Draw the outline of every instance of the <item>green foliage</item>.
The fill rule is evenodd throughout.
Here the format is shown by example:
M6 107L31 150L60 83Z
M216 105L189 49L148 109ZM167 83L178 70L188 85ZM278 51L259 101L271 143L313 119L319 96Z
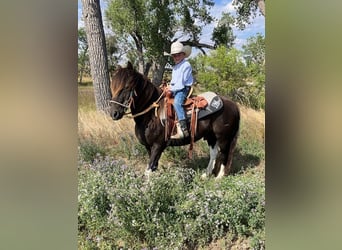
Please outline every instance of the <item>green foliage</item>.
M82 74L87 73L89 74L90 70L89 65L88 44L85 29L83 28L79 28L78 31L78 75L84 75Z
M229 97L233 100L249 107L256 109L265 109L265 66L264 62L265 56L265 45L264 38L259 34L255 37L249 38L247 44L243 47L244 51L240 51L234 48L229 49L222 45L208 55L201 55L191 60L197 81L201 88L209 91L213 91Z
M101 161L96 161L90 165L79 166L79 246L95 248L105 248L109 245L113 248L136 249L146 248L171 249L194 248L204 246L212 241L229 233L236 236L248 237L254 249L263 249L265 241L264 231L265 227L265 186L262 176L256 175L242 175L230 176L217 182L211 179L204 181L200 179L200 175L191 169L173 168L166 171L160 170L150 176L149 180L137 173L134 168L112 159L108 158Z
M178 212L182 214L186 219L185 231L187 240L192 242L193 245L200 243L200 245L222 236L228 231L234 234L241 235L246 235L261 231L264 226L264 218L265 214L264 205L264 187L257 179L247 178L244 176L235 177L229 176L222 181L217 183L213 182L204 183L199 180L195 181L191 190L187 193L185 201L180 206Z
M238 88L244 84L244 79L246 78L247 74L246 68L242 60L241 52L233 48L228 50L225 46L221 46L211 52L209 56L204 56L204 55L196 57L192 63L194 70L196 74L196 78L200 85L206 89L229 96L233 96L234 90Z
M115 71L119 57L116 56L119 50L118 47L118 39L116 39L116 37L112 35L106 35L106 47L108 59L109 71L111 75L114 71Z
M190 146L182 146L178 147L178 146L176 147L167 147L163 153L162 157L167 159L171 159L175 160L173 162L174 164L182 166L183 164L187 162L188 158L188 147Z
M240 153L244 155L251 155L261 160L266 158L265 157L264 144L261 142L257 140L250 139L248 140L245 138L240 138L238 146L239 150L240 148Z
M142 178L137 181L128 174L128 179L121 182L126 184L115 186L113 192L120 195L113 196L113 200L116 205L116 215L119 219L123 228L135 238L147 243L149 247L157 246L163 249L169 248L173 249L180 246L182 242L180 225L176 224L179 219L176 212L176 206L179 201L183 200L184 192L192 177L189 173L185 172L184 174L173 171L166 175L161 174L156 176L153 176L149 182L141 182Z
M244 29L246 26L246 25L251 23L251 19L255 17L257 12L258 6L257 1L255 0L236 0L232 2L233 6L235 6L237 13L236 23L240 29Z
M203 2L186 0L187 1L166 1L150 0L146 1L140 0L114 0L109 2L105 15L108 23L115 33L127 37L127 42L132 37L140 54L143 53L156 62L160 63L161 58L165 59L163 55L163 51L168 51L174 36L177 31L181 31L192 40L198 41L202 30L203 26L212 22L213 18L209 14L209 8L215 4L212 0L208 0ZM137 47L144 45L144 52Z
M225 47L230 48L233 46L235 38L237 38L233 35L233 31L231 26L234 24L234 20L233 16L229 13L222 13L222 16L217 26L213 29L212 39L215 43L215 47L217 47L220 45L227 46Z
M78 31L78 47L79 53L88 49L88 45L85 29L83 28L79 28Z
M108 214L111 205L108 197L108 193L105 188L106 184L101 173L91 168L87 169L83 167L79 171L78 194L78 226L80 247L84 247L85 249L94 248L98 240L108 228L107 229Z
M243 50L243 54L246 61L247 65L253 64L260 65L260 66L264 64L265 58L265 38L259 33L254 36L247 39L247 43L246 44L242 46Z
M247 65L247 69L249 77L252 81L252 85L247 88L240 89L240 92L243 92L242 97L247 97L248 101L250 107L257 109L265 109L265 39L260 33L255 36L251 37L247 39L246 45L243 45L243 55Z
M106 151L104 148L93 141L91 140L85 140L81 142L80 143L79 150L82 161L83 160L87 162L92 162L97 158L101 156L104 156Z

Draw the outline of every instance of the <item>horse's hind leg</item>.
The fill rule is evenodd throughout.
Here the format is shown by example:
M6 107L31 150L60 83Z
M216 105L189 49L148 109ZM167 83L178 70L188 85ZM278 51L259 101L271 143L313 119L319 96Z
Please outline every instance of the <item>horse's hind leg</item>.
M214 167L213 172L213 173L217 180L225 175L225 164L227 161L228 156L227 151L227 147L218 147L218 151L219 151L216 158Z
M216 159L218 152L218 147L216 143L213 145L209 145L210 153L210 158L206 171L207 172L203 174L202 177L203 178L209 177L211 175L214 168Z
M226 141L222 143L218 143L218 146L219 152L216 158L216 163L214 167L213 172L216 177L216 179L220 179L224 176L226 176L230 173L233 155L237 140L237 135L235 135L233 139L230 142L230 143Z
M238 135L236 134L234 137L234 138L230 144L228 155L226 166L224 169L224 175L228 175L230 173L231 169L232 162L234 150L236 146L237 140Z
M206 171L201 177L203 178L210 177L213 173L214 168L216 161L217 155L219 151L215 134L211 132L212 133L208 133L204 138L204 140L206 140L208 144L210 152L210 158Z

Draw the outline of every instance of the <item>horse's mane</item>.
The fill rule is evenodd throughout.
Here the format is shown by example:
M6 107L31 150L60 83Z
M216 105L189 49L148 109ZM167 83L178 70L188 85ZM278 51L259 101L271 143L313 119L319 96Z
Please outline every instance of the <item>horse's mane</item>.
M129 62L127 68L120 67L114 72L110 86L112 94L113 97L118 95L122 89L126 88L131 90L133 89L137 91L138 92L142 92L143 89L143 91L146 96L145 97L145 101L151 100L150 99L155 91L153 90L158 88L144 75L135 70Z
M137 72L132 68L125 68L119 67L115 72L113 75L110 87L112 92L112 96L117 96L120 91L125 88L127 88L131 89L135 87L138 82L145 82L144 76L138 72Z

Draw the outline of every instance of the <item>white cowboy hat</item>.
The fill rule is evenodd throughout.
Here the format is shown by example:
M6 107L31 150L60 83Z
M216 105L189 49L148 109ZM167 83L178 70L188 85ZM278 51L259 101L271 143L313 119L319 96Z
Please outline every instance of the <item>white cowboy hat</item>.
M171 51L170 53L164 52L164 55L171 56L171 55L183 52L185 53L185 56L186 58L190 56L192 50L191 46L186 45L184 46L183 44L178 41L177 41L171 44Z

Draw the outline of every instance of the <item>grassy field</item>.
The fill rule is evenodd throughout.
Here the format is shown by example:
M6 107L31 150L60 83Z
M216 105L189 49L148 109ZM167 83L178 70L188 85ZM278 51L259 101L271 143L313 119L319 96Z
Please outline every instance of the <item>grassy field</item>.
M201 140L195 144L193 159L188 159L187 154L188 146L167 148L161 158L158 172L147 182L143 174L148 161L147 152L138 142L134 134L134 121L129 118L114 122L111 118L95 111L94 97L92 87L80 85L79 92L78 138L79 142L79 213L79 249L265 249L265 189L264 112L254 110L241 106L241 130L233 160L233 174L219 181L211 179L201 181L200 176L208 164L209 151L205 142Z

